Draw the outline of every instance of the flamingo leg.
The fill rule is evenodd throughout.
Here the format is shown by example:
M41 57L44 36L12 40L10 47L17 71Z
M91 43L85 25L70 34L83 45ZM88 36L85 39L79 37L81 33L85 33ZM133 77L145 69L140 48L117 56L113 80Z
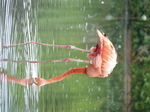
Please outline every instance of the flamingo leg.
M77 62L90 63L90 61L86 60L74 59L70 58L66 58L64 59L55 60L45 61L17 61L13 60L1 59L0 61L10 62L23 63L45 63L56 62L60 62L73 61Z
M35 44L47 46L55 47L59 47L69 49L73 49L78 50L83 52L90 53L90 51L88 50L86 50L79 48L76 47L71 45L55 45L42 43L31 41L32 42L23 43L11 45L7 46L4 45L1 47L6 48L13 47L25 45L31 44Z

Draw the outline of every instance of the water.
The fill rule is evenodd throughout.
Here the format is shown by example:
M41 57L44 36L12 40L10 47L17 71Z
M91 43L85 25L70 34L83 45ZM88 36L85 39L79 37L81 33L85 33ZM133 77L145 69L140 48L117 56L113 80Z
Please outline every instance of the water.
M1 1L2 16L1 17L1 44L3 45L7 45L24 42L30 41L32 40L37 41L37 24L36 15L35 10L36 12L36 7L31 6L32 4L30 0L22 2L18 1L6 0L8 1ZM36 86L31 87L24 87L20 88L16 85L15 84L7 83L6 81L2 81L1 90L1 99L2 97L1 104L1 112L18 111L33 111L31 110L37 111L38 94L39 90ZM38 65L36 64L27 64L29 63L22 65L23 64L9 63L1 63L1 70L5 71L8 74L21 78L37 77L38 73ZM24 60L37 60L38 58L36 53L34 52L37 52L37 47L29 45L30 46L25 46L18 48L17 47L5 49L1 49L1 58L3 59ZM37 5L36 3L35 6Z
M0 45L9 45L18 43L22 43L30 41L34 41L51 44L62 45L74 45L80 48L86 49L88 50L97 43L97 38L96 29L107 32L116 47L118 52L121 50L121 43L119 43L121 40L121 25L118 21L112 22L105 21L105 18L108 14L109 10L114 4L113 2L97 0L93 1L81 0L48 0L50 1L42 0L22 0L24 1L16 0L1 0L1 8L2 12L0 20L0 40ZM123 85L122 80L123 76L121 75L123 70L120 64L108 78L91 78L81 74L75 74L70 76L59 82L39 87L35 85L27 87L9 82L3 81L0 82L0 112L26 112L24 111L33 112L92 112L116 112L123 111ZM0 49L1 54L0 58L3 59L17 60L21 61L26 60L43 60L41 61L69 58L67 57L78 59L89 60L86 56L87 54L80 51L36 45L26 45L17 47L7 48ZM26 63L0 62L0 69L6 73L21 79L22 78L39 77L47 79L61 74L73 67L85 67L87 63L69 62L50 63L34 64Z

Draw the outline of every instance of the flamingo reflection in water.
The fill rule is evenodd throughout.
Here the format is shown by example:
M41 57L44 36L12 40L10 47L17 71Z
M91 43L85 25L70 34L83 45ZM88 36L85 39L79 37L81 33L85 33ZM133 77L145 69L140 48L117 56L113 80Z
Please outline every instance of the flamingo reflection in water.
M91 61L73 59L69 58L57 60L47 61L22 61L6 60L4 59L0 61L4 61L11 62L26 63L42 63L53 62L68 61L72 61L83 62L88 63L88 66L83 68L77 67L78 68L73 68L60 75L50 79L36 78L22 79L18 79L14 77L5 74L2 76L6 76L5 80L10 81L23 85L32 85L33 83L39 86L44 86L44 85L52 83L57 82L72 74L84 74L90 77L107 77L113 70L117 63L117 54L115 49L112 43L106 36L106 34L102 34L99 30L97 30L98 38L98 43L96 46L91 48L90 51L81 49L74 46L65 45L67 46L59 45L54 45L41 43L33 42L23 43L15 45L7 46L1 46L7 48L7 47L11 47L23 45L30 44L37 44L41 45L57 47L61 47L69 49L74 49L89 53L87 56L90 60ZM1 76L4 73L0 73Z

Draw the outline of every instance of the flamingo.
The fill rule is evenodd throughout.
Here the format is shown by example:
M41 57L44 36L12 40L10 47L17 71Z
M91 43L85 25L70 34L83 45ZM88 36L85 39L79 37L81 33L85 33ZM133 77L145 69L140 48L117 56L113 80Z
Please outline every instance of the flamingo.
M72 74L84 74L90 77L108 77L108 76L113 70L117 63L117 54L115 48L112 43L104 33L103 34L98 30L97 29L98 38L98 42L96 46L91 48L90 51L81 49L74 46L66 45L68 46L56 45L46 44L34 42L23 43L15 45L7 46L1 46L5 48L29 44L36 44L50 46L57 47L61 47L69 49L74 49L89 53L87 56L90 60L90 61L81 60L68 58L64 59L48 61L22 61L6 60L4 59L0 61L17 62L27 63L25 62L32 63L42 63L53 62L68 61L72 61L83 62L88 63L88 66L83 68L77 67L79 68L73 68L60 75L53 78L47 79L39 78L21 79L22 80L25 82L21 83L23 85L31 85L31 82L37 85L38 86L44 86L44 85L60 81L67 77L68 76ZM14 80L13 81L17 83L19 83Z
M34 79L33 78L23 79L18 79L5 73L6 72L0 72L0 80L6 80L7 81L16 83L21 85L28 86L33 84L34 83Z

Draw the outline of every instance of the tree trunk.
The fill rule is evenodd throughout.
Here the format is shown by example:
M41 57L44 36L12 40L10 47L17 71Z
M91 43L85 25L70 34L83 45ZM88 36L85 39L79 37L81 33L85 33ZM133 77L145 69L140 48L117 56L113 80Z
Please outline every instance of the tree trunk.
M125 112L130 112L131 104L131 74L130 70L131 58L131 32L129 23L128 6L129 1L127 0L125 0L125 25L124 40L124 94L125 108Z

